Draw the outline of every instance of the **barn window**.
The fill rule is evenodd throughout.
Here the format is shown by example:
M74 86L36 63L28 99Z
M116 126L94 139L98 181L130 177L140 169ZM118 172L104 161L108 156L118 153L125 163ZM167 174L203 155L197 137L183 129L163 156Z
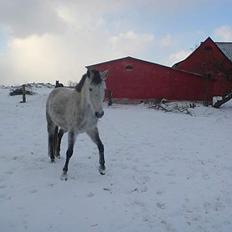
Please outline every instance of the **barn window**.
M133 70L133 66L129 64L125 66L126 71L132 71Z
M212 50L212 47L210 46L206 46L203 48L207 51Z

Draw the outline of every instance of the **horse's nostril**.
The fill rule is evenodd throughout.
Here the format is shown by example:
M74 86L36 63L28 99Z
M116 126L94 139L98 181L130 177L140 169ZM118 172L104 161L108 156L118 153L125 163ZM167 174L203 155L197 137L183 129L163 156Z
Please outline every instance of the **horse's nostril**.
M99 118L103 117L104 113L104 111L100 112L102 113L96 112L95 114L97 118Z

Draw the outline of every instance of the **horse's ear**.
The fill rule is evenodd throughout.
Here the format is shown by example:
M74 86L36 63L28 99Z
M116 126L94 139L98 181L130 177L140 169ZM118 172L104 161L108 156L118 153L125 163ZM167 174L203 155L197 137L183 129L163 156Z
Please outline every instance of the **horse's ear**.
M88 78L93 78L96 71L95 69L88 69L86 74Z
M101 72L101 78L105 81L108 77L109 70L108 72L108 70L104 70L106 71Z

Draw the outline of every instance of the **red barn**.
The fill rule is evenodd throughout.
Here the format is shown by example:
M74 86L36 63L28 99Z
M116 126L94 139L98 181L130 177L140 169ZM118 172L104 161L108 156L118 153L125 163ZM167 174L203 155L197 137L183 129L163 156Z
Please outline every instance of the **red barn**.
M216 96L224 96L228 92L232 92L232 43L217 42L215 43L211 38L207 38L197 49L184 60L174 65L173 68L180 70L201 74L204 78L208 79L207 88L209 98Z
M232 62L228 58L211 39L208 39L185 60L175 65L172 68L154 63L130 57L123 58L109 61L89 66L86 68L94 68L101 71L105 70L109 70L109 77L106 82L107 90L111 92L113 100L141 101L159 99L165 98L169 100L179 100L202 101L211 101L213 96L223 95L228 91L232 90L231 72ZM211 41L213 50L212 51L214 55L206 55L201 51L209 51L203 47L209 46L207 41ZM215 61L215 57L217 58L217 62Z

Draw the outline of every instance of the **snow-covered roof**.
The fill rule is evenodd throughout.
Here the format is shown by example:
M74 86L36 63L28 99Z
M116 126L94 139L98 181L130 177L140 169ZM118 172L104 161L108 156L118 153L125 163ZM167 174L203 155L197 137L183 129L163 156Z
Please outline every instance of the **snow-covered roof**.
M216 44L223 53L232 61L232 42L216 42Z

